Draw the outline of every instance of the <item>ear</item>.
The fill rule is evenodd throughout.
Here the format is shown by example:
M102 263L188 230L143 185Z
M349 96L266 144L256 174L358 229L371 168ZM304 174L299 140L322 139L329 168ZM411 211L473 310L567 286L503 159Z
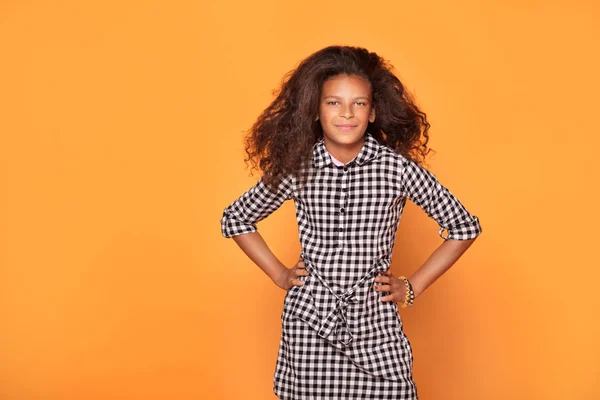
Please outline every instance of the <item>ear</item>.
M317 115L315 118L315 122L319 120L319 116Z
M369 118L369 122L373 123L375 120L376 115L375 108L372 108L370 112Z

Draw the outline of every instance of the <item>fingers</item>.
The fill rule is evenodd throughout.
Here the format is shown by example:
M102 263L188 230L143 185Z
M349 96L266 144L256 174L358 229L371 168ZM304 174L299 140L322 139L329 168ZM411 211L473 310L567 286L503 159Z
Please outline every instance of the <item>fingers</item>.
M395 299L399 298L400 294L399 291L395 290L393 286L389 285L379 285L381 286L377 286L375 290L378 292L385 292L390 293L380 298L380 301L385 302L387 302L398 301Z
M303 286L304 284L304 282L298 279L292 279L292 282L291 280L292 285L297 286Z
M389 302L396 301L393 294L391 295L383 296L381 299L382 302Z
M296 277L297 276L308 276L309 274L306 268L304 261L301 258L300 261L294 266L293 271Z
M303 261L302 260L296 264L292 271L292 276L293 276L291 281L292 285L297 286L301 286L305 285L303 280L298 278L304 277L309 275L308 271L306 269Z
M306 269L306 267L304 262L301 258L293 267L293 269Z
M390 293L380 298L380 301L385 302L389 302L396 301L401 297L403 290L403 286L397 283L398 278L394 277L389 270L380 272L380 275L376 276L374 280L377 283L373 285L373 289L377 292L385 292Z
M295 276L308 276L309 274L307 270L305 269L294 269L294 272Z
M374 290L380 292L391 292L392 290L392 286L390 285L377 285Z
M387 276L376 276L374 280L375 280L375 282L389 283L391 282L391 278Z

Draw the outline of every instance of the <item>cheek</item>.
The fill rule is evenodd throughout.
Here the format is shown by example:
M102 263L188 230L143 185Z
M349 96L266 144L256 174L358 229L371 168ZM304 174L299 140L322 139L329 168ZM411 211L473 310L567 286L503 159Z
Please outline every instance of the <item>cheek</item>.
M366 123L370 121L369 120L371 116L371 111L367 109L363 109L365 110L359 110L361 111L357 112L357 115L360 115L360 119Z
M331 110L323 109L321 108L319 111L319 119L320 119L322 123L326 123L330 121L333 118L334 114Z

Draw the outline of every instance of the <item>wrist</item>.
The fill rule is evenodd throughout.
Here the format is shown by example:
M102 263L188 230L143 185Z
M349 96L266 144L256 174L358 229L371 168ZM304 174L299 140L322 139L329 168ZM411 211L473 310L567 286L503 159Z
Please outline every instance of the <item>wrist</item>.
M282 288L286 286L285 284L287 279L287 274L288 268L284 265L280 263L279 264L276 268L273 268L273 271L270 276L272 280L277 286L282 287Z
M411 306L414 304L415 295L414 292L412 285L408 278L404 276L400 276L400 279L404 282L405 286L405 290L404 292L405 294L401 308L405 308Z
M418 281L412 277L408 278L408 279L411 284L414 293L414 297L415 299L422 294L423 290L424 290Z

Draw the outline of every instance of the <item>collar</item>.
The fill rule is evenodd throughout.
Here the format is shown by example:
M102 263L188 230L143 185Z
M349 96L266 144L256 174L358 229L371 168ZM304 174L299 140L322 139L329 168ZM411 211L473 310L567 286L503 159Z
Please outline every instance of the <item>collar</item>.
M370 133L366 132L363 146L361 150L351 163L354 164L362 165L374 158L378 154L380 145L379 143ZM322 138L313 146L313 164L315 168L321 168L331 164L334 164L324 144L324 138Z

